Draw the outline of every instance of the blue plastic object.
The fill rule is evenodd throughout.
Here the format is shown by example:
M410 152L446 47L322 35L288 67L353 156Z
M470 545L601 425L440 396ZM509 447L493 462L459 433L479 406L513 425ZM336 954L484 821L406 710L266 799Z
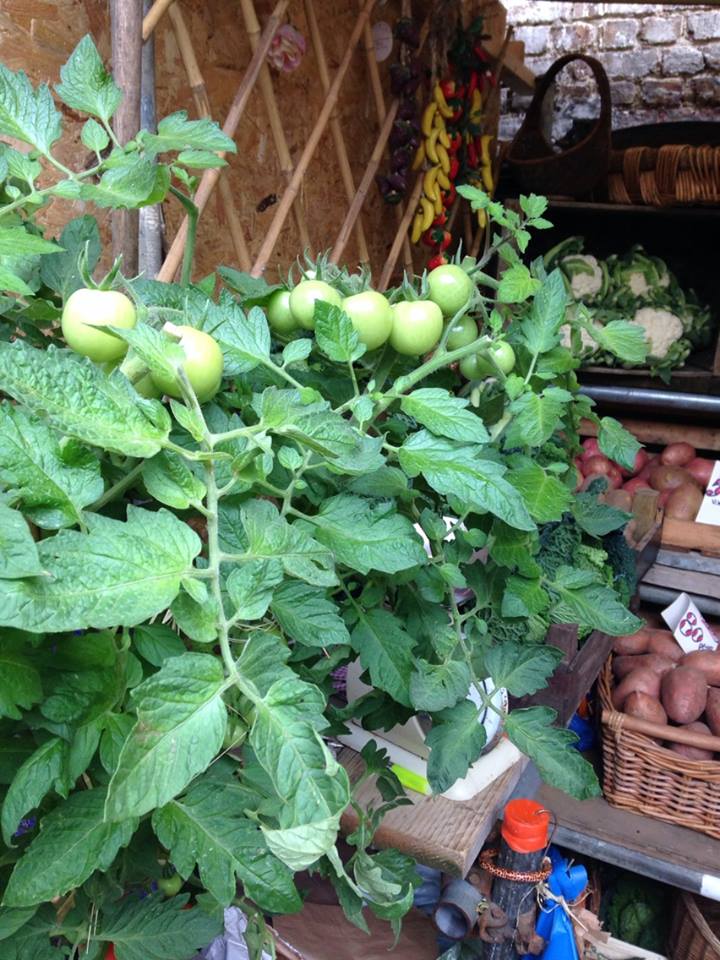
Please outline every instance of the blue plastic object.
M572 718L569 725L569 729L575 733L579 739L573 746L581 752L585 752L591 749L596 743L596 735L592 723L575 713Z
M579 960L571 922L566 912L560 904L552 900L548 900L539 914L535 931L546 941L546 945L538 960ZM553 868L547 883L550 890L555 896L564 898L566 902L571 903L577 899L587 887L588 880L586 868L580 865L569 866L569 862L562 856L556 848L551 847L549 853ZM528 953L522 960L534 960Z

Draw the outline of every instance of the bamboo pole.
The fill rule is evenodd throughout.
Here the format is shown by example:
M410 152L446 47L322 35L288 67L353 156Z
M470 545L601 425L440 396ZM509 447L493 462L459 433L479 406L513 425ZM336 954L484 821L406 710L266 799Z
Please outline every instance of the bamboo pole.
M207 89L198 62L184 16L178 3L174 3L169 10L169 14L178 46L185 68L198 115L202 117L211 117L211 111ZM223 209L226 216L236 258L242 270L249 271L251 264L250 256L230 185L226 175L222 175L219 182L219 188Z
M271 75L267 63L263 63L258 80L260 89L268 114L273 139L278 156L281 172L286 181L290 182L293 172L293 164L278 108ZM253 0L240 0L240 6L253 53L257 49L261 32ZM303 248L309 251L311 242L300 198L296 197L292 208L293 214Z
M278 0L273 12L264 28L261 40L249 64L232 103L223 127L223 133L233 138L274 36L286 11L289 0ZM158 280L167 282L172 280L181 262L187 237L188 221L186 216L178 231L158 276ZM220 177L221 168L205 170L195 196L194 201L200 212L204 209Z
M329 122L342 179L348 203L352 203L356 190L347 150L340 122L334 108ZM304 0L304 6L317 62L318 70L322 86L326 97L329 93L331 84L324 45L319 27L314 5L314 0ZM355 227L360 262L369 263L369 254L365 234L360 217L358 217ZM369 29L369 22L365 21L365 29Z
M164 14L175 0L155 0L155 1L143 19L142 28L142 35L143 41L147 41L155 29L160 20Z
M401 250L404 236L406 236L409 226L419 201L423 186L423 175L422 170L418 175L393 243L387 257L379 285L379 290L384 291L388 286Z
M369 161L354 198L344 220L330 256L330 262L337 263L342 255L351 233L355 221L363 205L383 155L399 106L399 101L394 101L385 119Z
M268 262L303 178L322 136L337 101L340 89L364 26L368 19L376 0L367 0L348 41L347 48L332 84L324 105L312 131L286 190L281 199L274 217L252 270L253 276L259 277L266 270Z
M154 278L162 265L163 229L162 206L158 203L142 207L139 213L138 269L145 277ZM151 36L141 49L141 99L140 114L141 128L156 133L155 66L155 39ZM147 12L151 5L150 0L144 0L143 9Z
M376 57L372 29L368 21L364 29L364 46L373 97L379 124L382 129L387 113L387 109ZM403 252L405 267L409 274L413 273L413 262L411 246L407 235L403 243ZM398 226L402 218L402 212L399 206L395 204L394 212Z
M362 207L370 185L378 168L399 107L399 99L395 98L391 105L377 139L375 147L352 204L343 224L331 254L330 261L336 263L342 254L357 214ZM426 19L421 30L419 52L421 51L429 33L429 19ZM398 233L405 218L402 214L399 219ZM404 242L401 237L398 253Z
M142 29L143 0L111 0L110 5L113 72L117 83L124 95L113 120L114 131L122 144L135 137L140 127ZM111 214L112 248L114 257L122 256L123 272L128 276L134 276L138 269L138 229L139 219L137 210L117 209Z

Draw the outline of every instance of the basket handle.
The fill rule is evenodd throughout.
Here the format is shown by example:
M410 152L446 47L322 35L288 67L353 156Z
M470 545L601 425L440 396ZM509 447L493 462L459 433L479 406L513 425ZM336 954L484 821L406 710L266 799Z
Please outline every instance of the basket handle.
M625 729L650 736L655 738L687 745L720 753L720 737L690 732L683 728L656 724L614 711L603 709L602 714L602 722L619 731Z
M528 109L523 125L526 130L540 130L541 124L541 109L545 96L556 76L565 66L574 61L579 60L585 62L591 69L597 85L601 100L601 109L596 126L607 116L609 119L611 108L611 98L609 81L606 73L600 61L593 57L583 54L571 53L558 58L540 79L536 86L532 101Z

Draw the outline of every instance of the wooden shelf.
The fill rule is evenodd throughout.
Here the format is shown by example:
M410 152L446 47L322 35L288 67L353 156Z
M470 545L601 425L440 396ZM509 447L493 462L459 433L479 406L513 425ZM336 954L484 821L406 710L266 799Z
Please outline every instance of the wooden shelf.
M555 789L542 784L535 797L551 811L557 824L552 840L557 845L714 900L720 900L720 842L701 833L615 808L601 798L580 802Z
M408 792L414 804L397 808L385 816L374 838L374 844L381 848L394 848L413 857L419 862L455 875L466 876L517 784L528 761L523 757L482 792L468 801L453 801L440 796L428 797ZM364 771L364 764L356 751L345 747L340 754L340 761L347 770L351 781L356 781ZM381 802L372 778L362 785L358 792L358 800L362 807ZM341 827L343 833L350 833L357 825L357 818L351 807L342 816Z
M592 213L615 214L645 214L649 216L690 217L695 219L699 216L713 218L720 216L720 205L685 205L667 206L639 205L570 200L550 197L548 207L563 210Z

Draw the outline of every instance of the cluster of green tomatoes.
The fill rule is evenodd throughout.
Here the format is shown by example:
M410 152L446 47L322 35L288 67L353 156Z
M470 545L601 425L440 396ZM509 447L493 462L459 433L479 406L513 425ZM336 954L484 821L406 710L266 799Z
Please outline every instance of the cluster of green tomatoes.
M304 279L291 289L276 290L271 296L267 309L268 322L276 334L286 337L300 330L313 330L315 326L315 305L319 300L337 306L345 312L368 350L375 350L387 344L403 356L420 357L432 351L441 340L446 321L456 317L446 339L446 348L451 351L472 343L479 335L478 325L471 316L461 312L472 303L475 288L471 277L458 265L446 263L428 273L426 298L391 303L382 293L369 289L344 298L331 284L319 279ZM121 363L127 351L127 343L106 328L130 329L136 325L137 315L132 301L120 291L84 288L72 293L65 306L61 323L63 335L69 347L110 370ZM166 323L163 329L179 343L185 355L184 370L200 402L208 402L217 392L221 383L223 368L222 351L212 336L191 326ZM460 360L459 368L462 375L471 381L511 372L516 362L512 347L502 340L490 346L489 355L471 354ZM140 394L147 397L182 397L181 385L176 378L147 373L133 384Z

